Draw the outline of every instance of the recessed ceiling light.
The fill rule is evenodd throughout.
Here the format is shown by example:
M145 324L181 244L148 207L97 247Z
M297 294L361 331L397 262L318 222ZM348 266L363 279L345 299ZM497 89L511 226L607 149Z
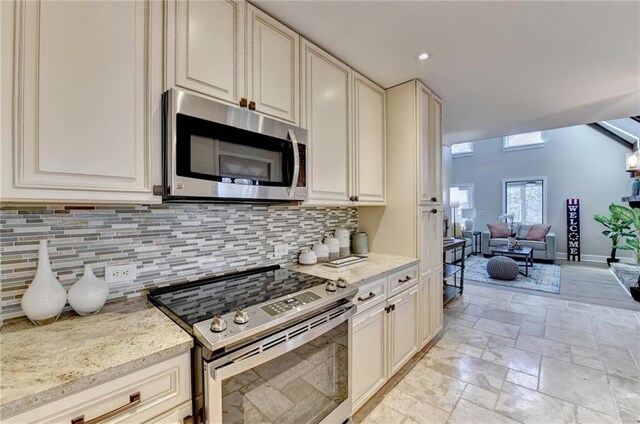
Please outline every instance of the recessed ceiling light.
M426 52L423 52L417 56L417 60L422 61L423 61L429 58L430 56L430 54Z

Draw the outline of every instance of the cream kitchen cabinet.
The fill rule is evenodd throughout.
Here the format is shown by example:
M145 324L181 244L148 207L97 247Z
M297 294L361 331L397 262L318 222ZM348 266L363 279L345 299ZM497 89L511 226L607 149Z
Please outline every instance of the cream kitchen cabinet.
M353 345L351 394L354 413L405 364L418 350L419 324L418 267L414 264L388 276L363 285L355 297L357 312L353 320Z
M389 330L389 359L390 373L393 374L399 370L418 350L418 286L414 286L395 296L387 300L387 309L389 316L388 326Z
M385 93L383 89L318 47L303 39L301 43L302 69L302 126L309 130L310 148L309 197L308 204L339 205L385 205L386 193Z
M220 0L207 2L194 0L168 2L165 26L167 35L166 68L166 87L179 86L230 103L247 107L263 114L295 124L299 124L300 69L299 64L299 35L273 18L246 2L233 0Z
M126 376L101 384L11 417L3 418L3 423L9 424L70 422L81 417L86 421L95 420L109 424L120 423L144 422L159 423L182 423L183 419L191 415L191 389L190 352L185 352L179 356L134 372Z
M386 145L385 122L386 117L385 106L385 90L358 73L353 72L353 92L354 114L353 125L354 129L353 138L354 165L353 200L358 204L377 204L384 205L386 197Z
M420 295L420 346L424 347L439 331L437 323L442 321L442 306L443 302L442 289L442 209L434 207L419 207L420 219L420 256L421 262ZM439 284L440 296L435 292Z
M351 69L347 66L308 41L303 39L301 45L303 102L302 109L302 125L309 131L308 144L309 154L307 174L308 175L310 203L329 203L346 204L350 203L352 163L351 156Z
M1 153L3 164L1 177L0 202L36 201L82 203L155 203L161 199L152 195L152 185L159 182L160 172L151 165L160 161L161 100L162 82L162 5L153 1L103 2L18 1L2 3L2 130Z
M421 81L413 80L386 90L387 178L386 208L359 208L359 229L367 232L371 251L420 258L420 283L433 280L435 271L442 261L442 239L441 136L441 102ZM431 310L433 314L442 313L442 308L427 308L430 303L437 303L438 299L432 297L423 301L432 290L427 291L422 285L420 305L428 305L422 310ZM423 329L432 315L424 315L421 320ZM421 329L421 342L424 342L424 333ZM431 338L437 334L428 334Z
M431 307L430 324L430 328L429 332L432 337L438 334L443 328L443 270L441 266L434 269L431 281L431 296L429 300L429 304Z

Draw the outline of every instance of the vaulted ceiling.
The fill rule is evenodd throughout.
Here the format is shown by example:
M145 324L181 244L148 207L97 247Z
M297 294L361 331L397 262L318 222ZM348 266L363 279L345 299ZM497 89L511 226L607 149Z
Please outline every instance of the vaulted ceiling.
M298 0L294 1L256 1L258 6L386 88L418 77L444 99L445 108L445 142L452 143L482 139L537 130L556 128L636 115L640 115L640 1L508 1L504 2L474 1L348 1ZM415 61L416 56L425 50L432 56L424 62Z

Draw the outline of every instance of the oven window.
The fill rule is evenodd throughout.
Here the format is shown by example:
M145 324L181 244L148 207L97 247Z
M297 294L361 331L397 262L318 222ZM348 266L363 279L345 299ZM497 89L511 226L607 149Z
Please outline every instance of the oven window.
M224 424L239 423L299 423L303 424L319 422L338 406L348 398L348 327L346 321L321 336L279 357L222 381L222 420Z
M293 174L293 160L292 145L289 141L213 122L178 114L177 122L176 169L178 175L200 179L239 184L290 187Z

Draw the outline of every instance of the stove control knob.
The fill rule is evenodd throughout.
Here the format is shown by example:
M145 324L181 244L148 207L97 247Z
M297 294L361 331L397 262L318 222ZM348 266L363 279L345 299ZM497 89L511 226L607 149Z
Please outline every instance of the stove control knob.
M234 322L237 324L244 324L248 322L249 320L249 314L242 310L237 310L235 313L234 318Z
M214 316L212 320L211 326L210 328L212 332L221 332L227 329L227 325L226 321L221 317L219 316Z
M336 283L332 281L328 281L326 287L326 291L330 292L334 292L337 290L336 285Z
M347 286L347 281L343 277L339 277L336 282L336 286L339 288L346 288Z

